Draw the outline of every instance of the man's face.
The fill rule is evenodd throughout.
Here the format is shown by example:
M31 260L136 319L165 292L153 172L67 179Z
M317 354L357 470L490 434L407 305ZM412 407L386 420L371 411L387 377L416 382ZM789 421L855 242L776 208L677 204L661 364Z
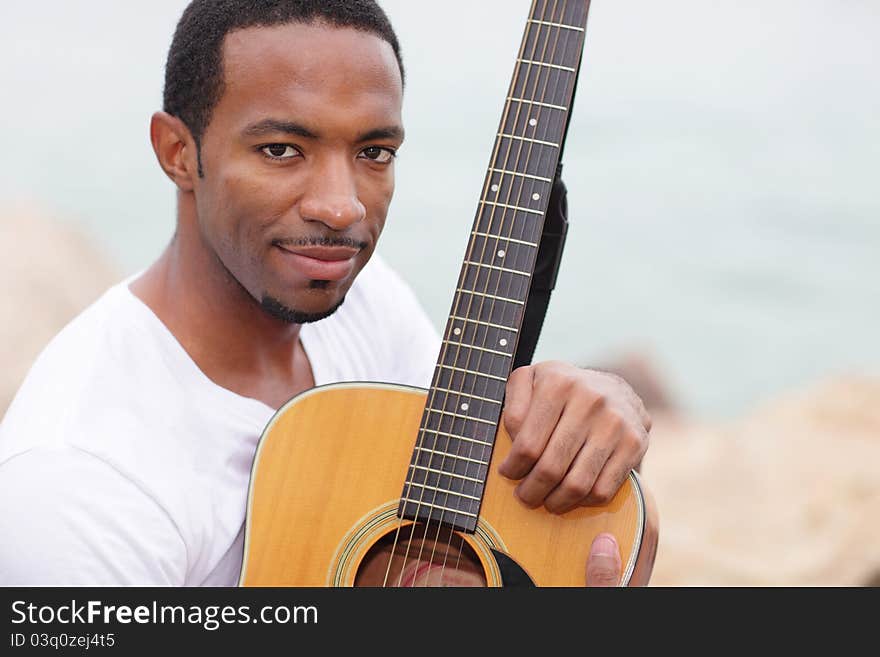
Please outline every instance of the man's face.
M394 188L394 153L404 138L401 118L402 84L399 67L391 46L376 35L347 28L294 23L280 26L250 28L227 34L223 51L223 91L204 133L201 148L204 177L196 180L195 195L201 240L238 282L271 314L298 323L313 321L333 312L342 302L355 277L370 258L384 224Z

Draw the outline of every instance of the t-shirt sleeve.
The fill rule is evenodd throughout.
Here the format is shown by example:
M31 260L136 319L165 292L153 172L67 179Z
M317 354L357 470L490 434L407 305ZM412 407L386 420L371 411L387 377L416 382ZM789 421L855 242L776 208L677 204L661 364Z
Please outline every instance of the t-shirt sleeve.
M172 520L157 502L111 465L80 449L65 446L35 448L11 458L0 466L0 570L0 586L178 586L184 584L187 561L185 544Z

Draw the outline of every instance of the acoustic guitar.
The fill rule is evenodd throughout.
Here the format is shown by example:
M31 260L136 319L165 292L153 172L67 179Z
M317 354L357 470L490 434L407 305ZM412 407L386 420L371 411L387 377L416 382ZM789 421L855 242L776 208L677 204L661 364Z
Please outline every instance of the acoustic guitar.
M658 538L654 504L634 470L608 505L578 508L561 515L525 507L514 495L515 482L497 475L497 467L509 450L511 440L500 421L506 385L516 351L518 337L583 50L589 0L534 0L525 30L431 384L429 390L382 383L342 383L316 387L297 396L280 408L265 428L256 453L249 493L240 586L583 586L590 543L601 532L611 532L618 540L623 568L621 585L645 585L650 576Z

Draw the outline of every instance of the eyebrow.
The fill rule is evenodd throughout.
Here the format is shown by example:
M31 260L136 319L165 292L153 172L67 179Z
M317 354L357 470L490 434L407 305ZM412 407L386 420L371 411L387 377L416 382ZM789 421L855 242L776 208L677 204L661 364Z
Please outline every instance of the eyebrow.
M248 126L243 130L243 135L257 137L277 133L284 133L298 136L310 139L317 139L318 135L305 127L292 122L273 119L265 119Z
M403 141L404 137L404 131L402 127L396 126L390 126L386 127L374 129L360 135L357 140L360 143L380 139L389 139Z
M305 127L293 122L274 119L265 119L248 126L243 130L244 136L259 137L271 134L283 133L298 136L309 139L318 139L320 135ZM399 126L394 125L380 128L372 129L358 136L356 142L360 143L380 139L389 139L403 141L405 131Z

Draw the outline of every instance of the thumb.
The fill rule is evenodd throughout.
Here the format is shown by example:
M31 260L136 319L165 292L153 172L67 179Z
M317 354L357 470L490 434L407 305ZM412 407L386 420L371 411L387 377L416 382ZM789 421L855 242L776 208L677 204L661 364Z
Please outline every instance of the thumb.
M616 586L620 583L622 566L619 550L616 539L609 533L601 533L593 541L587 563L586 572L586 587L609 587Z

